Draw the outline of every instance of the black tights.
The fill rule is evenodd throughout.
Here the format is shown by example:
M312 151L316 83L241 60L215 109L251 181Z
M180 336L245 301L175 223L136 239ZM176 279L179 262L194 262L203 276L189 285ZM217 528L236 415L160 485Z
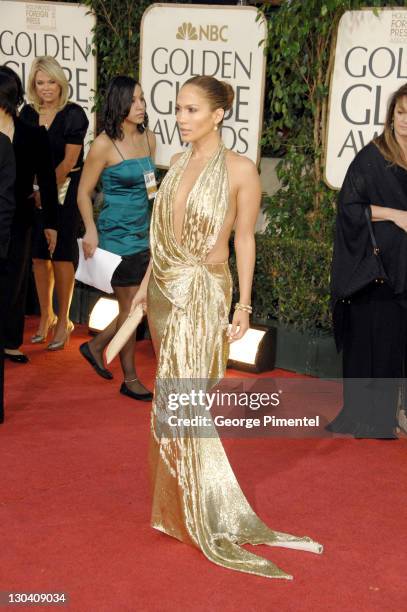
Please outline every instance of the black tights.
M103 351L128 316L133 299L138 290L139 286L119 287L114 287L114 293L119 305L119 314L108 326L93 339L89 343L91 351L100 366L104 368L103 361ZM122 369L126 383L133 390L143 392L144 387L141 387L137 382L133 385L133 381L137 378L135 363L135 347L136 339L134 333L121 350L119 354Z

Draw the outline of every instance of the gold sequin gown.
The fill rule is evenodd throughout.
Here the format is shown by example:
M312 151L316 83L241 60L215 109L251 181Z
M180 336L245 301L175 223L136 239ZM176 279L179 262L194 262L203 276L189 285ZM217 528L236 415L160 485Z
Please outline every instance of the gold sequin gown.
M182 379L218 381L223 377L228 355L227 330L232 291L232 282L227 263L206 265L207 256L216 241L228 207L229 191L225 159L225 148L222 144L199 176L187 199L180 244L176 241L172 220L173 202L182 174L190 159L191 149L182 155L167 173L155 201L150 236L153 266L148 289L148 318L153 334L160 339L157 376L152 412L151 443L150 455L153 487L152 527L201 549L208 559L221 566L257 575L276 578L292 578L270 561L247 551L240 546L246 543L285 547L320 553L323 547L307 537L297 537L269 529L252 510L236 479L214 426L204 437L197 428L173 428L164 436L161 426L171 414L166 401L169 381ZM197 409L192 405L184 408L183 417L193 417Z

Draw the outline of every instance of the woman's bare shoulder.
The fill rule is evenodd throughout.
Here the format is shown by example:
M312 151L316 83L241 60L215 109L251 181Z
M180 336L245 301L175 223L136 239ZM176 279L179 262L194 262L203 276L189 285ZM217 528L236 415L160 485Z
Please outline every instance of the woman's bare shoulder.
M110 150L112 146L112 142L105 132L100 133L92 143L91 147L93 152L98 153L106 153Z
M229 172L233 173L233 176L238 177L244 178L246 179L251 176L258 176L258 171L257 167L252 160L245 156L237 153L231 150L227 150L226 155L226 161L228 168Z

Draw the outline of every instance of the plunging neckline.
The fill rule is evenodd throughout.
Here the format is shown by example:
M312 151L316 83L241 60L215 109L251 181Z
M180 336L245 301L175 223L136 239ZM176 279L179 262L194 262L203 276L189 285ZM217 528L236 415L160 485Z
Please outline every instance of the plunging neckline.
M45 124L41 124L40 121L41 114L42 113L38 112L38 125L39 127L43 127L45 128L47 132L49 132L54 124L58 116L61 112L64 109L61 109L57 111L53 119L49 125Z
M191 197L198 185L207 168L219 152L220 148L224 146L222 141L220 141L219 145L212 156L208 160L195 180L186 198L183 216L181 226L180 241L178 241L175 234L174 219L174 206L181 182L183 176L191 159L192 153L192 146L189 152L189 154L185 161L177 182L175 188L175 195L170 207L170 225L174 241L178 248L182 248L182 238L184 230L185 221L189 203Z

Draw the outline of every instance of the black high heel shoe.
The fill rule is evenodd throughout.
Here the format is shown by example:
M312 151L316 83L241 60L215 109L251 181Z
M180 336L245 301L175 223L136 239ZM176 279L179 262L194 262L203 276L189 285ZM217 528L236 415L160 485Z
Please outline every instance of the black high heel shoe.
M92 354L89 347L89 343L85 341L79 348L81 354L90 364L94 369L97 374L102 377L109 380L113 379L113 374L108 370L99 366Z
M126 381L125 380L120 387L120 393L126 396L136 400L150 402L153 398L153 392L142 393L138 393L133 391L126 385ZM128 382L134 382L138 380L137 378L127 381Z

